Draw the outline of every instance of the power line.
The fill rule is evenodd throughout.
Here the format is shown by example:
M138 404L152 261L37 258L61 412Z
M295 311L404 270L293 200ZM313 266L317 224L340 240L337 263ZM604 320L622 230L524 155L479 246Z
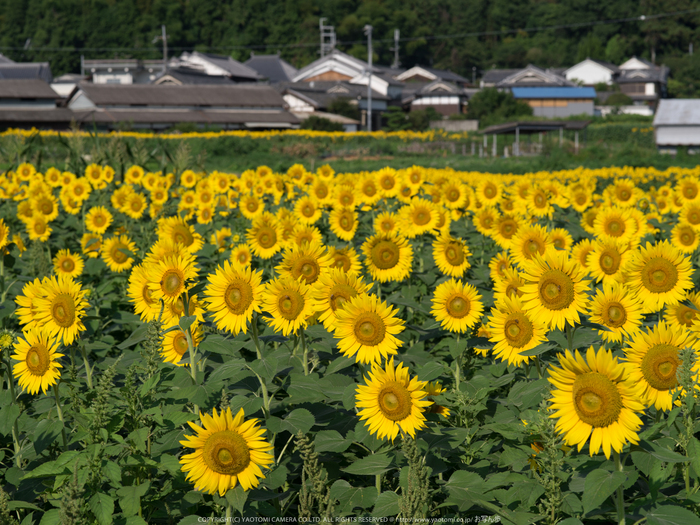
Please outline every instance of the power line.
M429 35L414 37L403 37L398 40L404 42L423 40L443 40L485 36L495 36L519 33L527 33L587 27L634 22L642 22L700 12L700 8L679 11L660 13L649 15L639 15L630 17L544 26L537 26L526 28L471 32L443 35ZM30 51L63 52L104 52L127 51L155 52L160 50L151 47L39 47L31 46ZM307 43L281 44L262 44L227 46L197 46L197 48L205 48L209 50L225 50L301 48L306 47L317 47L319 43ZM27 51L26 46L0 46L0 51ZM364 44L365 40L355 40L351 41L337 41L335 45L345 45ZM194 50L196 46L169 46L171 50L184 51ZM374 42L384 42L391 43L395 42L395 38L386 38L384 39L374 39Z

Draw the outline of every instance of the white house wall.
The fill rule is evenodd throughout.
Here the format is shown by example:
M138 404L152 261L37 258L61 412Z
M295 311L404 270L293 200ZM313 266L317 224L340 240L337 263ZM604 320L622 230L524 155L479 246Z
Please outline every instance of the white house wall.
M573 82L580 81L587 85L593 85L599 83L604 83L608 84L612 83L612 76L611 71L593 62L585 61L574 66L566 71L566 79Z
M424 105L428 106L433 105L458 105L460 101L458 96L431 96L429 97L423 97L415 99L412 103L412 105Z
M87 97L83 91L79 91L72 99L68 104L68 107L73 110L88 109L93 109L97 106Z
M290 111L297 112L312 112L316 109L306 102L290 94L286 94L282 97L289 106Z
M700 146L700 126L657 126L655 130L657 146Z

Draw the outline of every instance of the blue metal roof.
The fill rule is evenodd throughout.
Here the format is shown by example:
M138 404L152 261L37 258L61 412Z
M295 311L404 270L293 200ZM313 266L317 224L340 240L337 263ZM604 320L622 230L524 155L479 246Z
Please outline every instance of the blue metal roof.
M513 87L512 92L513 96L518 99L575 99L588 98L592 99L596 98L596 92L594 88L590 87Z

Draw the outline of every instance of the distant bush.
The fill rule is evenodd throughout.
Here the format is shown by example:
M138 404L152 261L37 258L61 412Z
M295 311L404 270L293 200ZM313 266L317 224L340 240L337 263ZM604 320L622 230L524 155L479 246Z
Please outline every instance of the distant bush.
M301 129L311 130L316 131L344 131L344 126L340 123L334 122L326 118L316 116L312 115L304 120L301 125Z

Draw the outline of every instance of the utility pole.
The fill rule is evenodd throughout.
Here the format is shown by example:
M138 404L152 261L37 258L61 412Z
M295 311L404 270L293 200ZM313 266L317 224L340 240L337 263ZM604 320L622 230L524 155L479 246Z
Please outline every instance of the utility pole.
M335 48L336 42L336 36L334 26L324 25L327 18L323 17L319 19L320 39L320 53L321 57L328 55Z
M473 66L472 69L472 84L475 88L476 82L476 66Z
M400 30L395 28L394 33L394 46L392 49L394 52L394 60L392 64L392 68L398 69L400 65L399 56L399 50Z
M168 52L167 45L167 37L165 24L161 26L162 30L162 38L161 36L163 43L163 58L164 74L167 69L167 60L168 60L167 56Z
M372 25L367 25L363 28L368 38L368 79L367 102L367 131L372 131L372 90L371 86L372 70Z

